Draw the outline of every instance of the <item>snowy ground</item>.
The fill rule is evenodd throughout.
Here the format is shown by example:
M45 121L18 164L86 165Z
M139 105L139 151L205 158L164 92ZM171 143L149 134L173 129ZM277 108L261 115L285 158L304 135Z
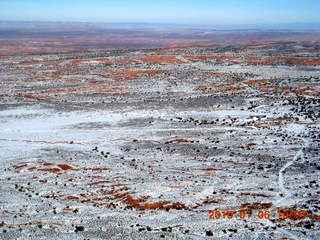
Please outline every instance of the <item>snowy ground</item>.
M2 97L0 116L1 186L0 190L1 214L0 223L1 239L226 239L319 239L319 112L319 66L304 66L283 64L273 65L256 65L240 62L190 61L183 51L190 52L186 49L175 52L179 63L173 63L166 59L161 64L141 62L105 65L98 59L86 60L65 68L71 60L61 60L58 65L43 57L32 56L40 62L24 63L26 57L17 57L0 61L1 77L0 93ZM209 219L210 210L252 210L252 218L239 219L239 214L233 218ZM279 220L277 211L280 207L308 211L308 218ZM127 52L127 58L149 56L149 52L140 51L135 54ZM258 211L270 211L271 219L259 219ZM147 72L151 69L167 72ZM126 71L130 69L140 69L135 72ZM111 60L118 58L107 55ZM159 55L168 54L162 50ZM126 58L124 52L120 59ZM8 67L9 60L13 63Z

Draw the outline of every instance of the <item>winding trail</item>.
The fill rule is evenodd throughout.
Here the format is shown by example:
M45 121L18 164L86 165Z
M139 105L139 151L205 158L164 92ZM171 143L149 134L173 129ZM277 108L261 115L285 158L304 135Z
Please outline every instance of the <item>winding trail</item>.
M303 159L303 151L304 147L302 147L295 155L293 159L285 164L279 171L278 184L280 191L285 194L285 196L278 200L275 204L275 205L279 205L282 202L288 198L292 196L292 192L289 190L285 188L284 183L284 175L283 175L286 169L300 159Z
M293 194L292 193L289 189L285 188L284 174L287 168L289 167L300 159L304 160L304 154L303 149L305 149L309 144L309 143L306 139L302 139L305 144L305 145L300 148L295 155L292 160L288 162L279 170L278 179L279 192L280 199L279 199L274 203L272 208L270 209L275 209L275 208L280 206L283 202L290 198ZM282 232L284 234L295 240L299 240L301 238L287 230L281 229L277 229ZM270 221L268 221L268 225L271 226L275 226L275 224ZM285 195L281 196L280 194L282 193ZM303 239L307 239L309 238L305 238Z

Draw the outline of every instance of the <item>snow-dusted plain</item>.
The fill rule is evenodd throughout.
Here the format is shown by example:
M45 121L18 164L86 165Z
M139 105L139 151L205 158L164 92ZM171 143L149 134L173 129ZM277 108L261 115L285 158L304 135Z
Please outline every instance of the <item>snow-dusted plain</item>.
M0 239L211 239L319 239L319 169L319 97L320 55L319 44L274 43L250 46L218 47L206 48L179 48L147 50L100 51L69 54L50 54L1 57L0 62L0 187ZM209 219L210 210L252 210L252 218L240 219L238 214L232 218ZM308 216L301 219L279 219L278 209L307 210ZM258 211L270 211L270 219L259 219Z

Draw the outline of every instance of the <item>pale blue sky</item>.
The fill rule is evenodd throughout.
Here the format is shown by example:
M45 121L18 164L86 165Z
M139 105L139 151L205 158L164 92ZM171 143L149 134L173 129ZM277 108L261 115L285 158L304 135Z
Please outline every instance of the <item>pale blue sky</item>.
M31 21L62 21L127 22L171 23L201 24L271 24L320 22L320 0L211 0L111 0L107 1L99 0L81 0L77 1L73 0L0 0L0 20Z

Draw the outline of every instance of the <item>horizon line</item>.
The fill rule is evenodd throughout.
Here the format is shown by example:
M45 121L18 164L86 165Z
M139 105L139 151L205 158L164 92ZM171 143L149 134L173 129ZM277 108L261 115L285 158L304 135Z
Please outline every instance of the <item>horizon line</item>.
M274 23L252 24L254 23L246 24L210 24L188 23L162 22L119 22L97 21L86 21L54 20L0 20L1 24L7 23L11 23L42 24L88 24L125 25L142 25L149 26L156 25L170 27L190 28L194 28L218 30L309 30L320 31L320 22L298 22L278 23Z

